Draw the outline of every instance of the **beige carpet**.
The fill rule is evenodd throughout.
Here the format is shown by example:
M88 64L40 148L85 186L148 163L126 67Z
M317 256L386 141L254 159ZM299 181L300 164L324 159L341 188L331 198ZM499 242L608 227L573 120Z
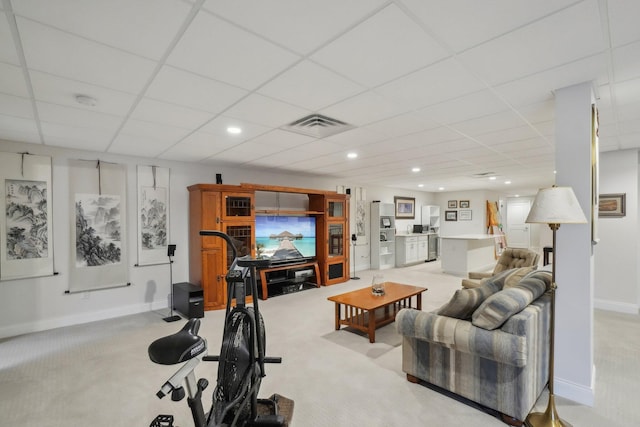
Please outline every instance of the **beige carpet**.
M334 306L326 297L369 285L373 271L358 271L359 280L278 297L262 302L261 307L267 326L267 355L284 357L281 365L268 365L260 394L263 398L277 393L293 400L295 409L291 425L295 427L334 427L358 425L385 427L418 425L447 426L505 426L500 421L475 409L421 386L409 383L401 371L400 339L393 324L377 330L376 343L370 344L365 336L334 328ZM172 402L169 397L159 400L154 394L176 368L150 363L146 347L155 339L178 330L183 322L167 323L161 320L167 313L163 311L141 314L0 340L0 425L28 427L79 427L148 426L157 414L174 414L176 426L189 427L192 423L186 402ZM577 427L617 427L636 425L640 417L637 387L640 381L640 321L638 316L597 312L595 325L597 382L595 407L589 408L558 398L557 403L561 416ZM438 262L383 271L387 280L429 287L423 299L424 311L440 307L459 286L460 279L441 274ZM211 355L220 349L223 311L206 312L200 332L208 341ZM197 376L210 379L210 387L204 392L205 404L210 402L218 364L208 361L197 368Z

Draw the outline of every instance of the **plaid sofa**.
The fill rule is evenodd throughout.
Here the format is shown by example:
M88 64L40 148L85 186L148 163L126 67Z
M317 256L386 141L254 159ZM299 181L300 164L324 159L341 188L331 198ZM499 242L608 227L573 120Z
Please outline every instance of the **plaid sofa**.
M442 315L448 309L444 306L434 312L424 312L411 309L401 309L396 318L397 331L403 336L402 347L402 368L410 381L420 380L463 397L501 414L504 420L515 425L526 418L548 381L549 365L550 294L546 293L551 279L534 272L538 277L544 279L544 289L519 302L525 308L513 307L509 310L515 313L504 312L505 323L497 322L492 326L482 319L481 308L489 302L486 295L479 297L483 300L466 306L467 313L457 318ZM518 290L508 291L502 288L504 277L484 285L493 289L487 292L495 301L490 316L510 305L507 295L500 294L509 292L513 295L524 295L521 284L530 284L526 276L517 284ZM460 292L481 292L470 290L458 291ZM472 318L466 318L472 313Z

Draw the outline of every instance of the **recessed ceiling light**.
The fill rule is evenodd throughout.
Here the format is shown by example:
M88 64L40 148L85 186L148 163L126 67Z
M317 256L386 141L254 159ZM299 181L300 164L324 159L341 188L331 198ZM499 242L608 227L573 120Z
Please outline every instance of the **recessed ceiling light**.
M75 96L76 102L83 105L92 107L97 105L97 100L91 96L79 94Z
M442 187L439 187L438 190L440 191L442 191L446 188Z
M240 134L242 131L242 129L238 127L233 126L229 126L228 128L227 126L227 132L230 134Z
M505 181L504 183L507 185L511 184L511 181Z
M424 184L418 184L418 187L422 188L423 186L424 188Z
M358 157L358 154L354 152L351 152L347 154L347 157L351 159L354 159Z
M515 195L516 199L517 198L521 196L518 194Z
M413 167L412 170L412 172L419 172L421 169L418 167Z
M490 178L489 176L489 180L496 180L496 177L495 176L491 176Z

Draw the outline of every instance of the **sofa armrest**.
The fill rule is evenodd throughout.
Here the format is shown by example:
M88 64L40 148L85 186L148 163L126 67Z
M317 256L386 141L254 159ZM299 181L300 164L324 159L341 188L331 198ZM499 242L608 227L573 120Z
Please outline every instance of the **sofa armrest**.
M469 272L468 274L468 278L471 279L479 280L480 279L492 277L493 273L491 272Z
M481 357L519 367L525 366L527 362L527 343L525 337L498 330L489 331L472 325L469 321L438 315L434 312L424 312L413 309L401 309L396 316L396 328L399 333L406 337L429 342Z

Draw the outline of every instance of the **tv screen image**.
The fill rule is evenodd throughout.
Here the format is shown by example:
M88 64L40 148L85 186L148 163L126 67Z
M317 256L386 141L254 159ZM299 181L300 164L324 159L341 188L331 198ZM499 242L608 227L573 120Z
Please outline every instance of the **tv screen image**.
M257 258L262 259L268 258L274 261L293 261L314 258L316 255L316 228L315 217L293 216L256 216L256 252Z

